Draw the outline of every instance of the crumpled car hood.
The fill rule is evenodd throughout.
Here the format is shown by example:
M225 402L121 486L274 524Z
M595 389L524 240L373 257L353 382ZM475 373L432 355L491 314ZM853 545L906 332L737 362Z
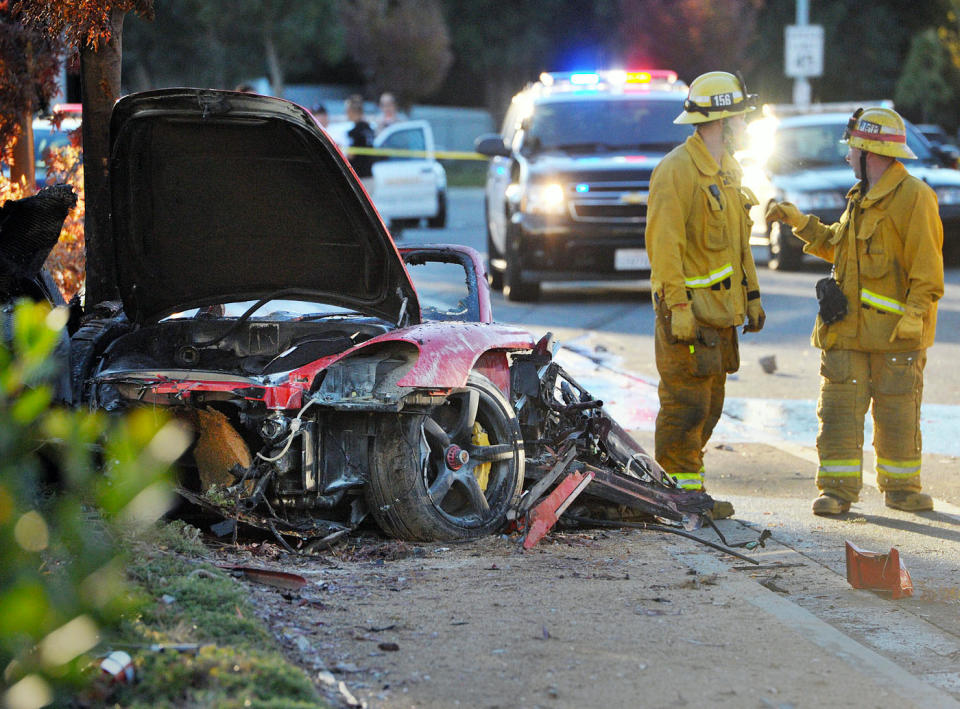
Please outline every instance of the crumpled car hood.
M417 323L420 316L415 291L391 238L342 155L305 109L278 98L203 89L167 89L125 96L114 107L110 128L112 228L106 239L86 245L105 266L132 322L148 322L180 310L219 303L261 299L276 294L337 305L396 322Z

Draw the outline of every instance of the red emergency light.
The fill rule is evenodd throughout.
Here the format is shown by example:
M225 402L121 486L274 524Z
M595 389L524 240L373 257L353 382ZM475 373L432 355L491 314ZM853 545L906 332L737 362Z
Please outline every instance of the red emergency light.
M649 70L626 71L626 83L641 84L651 83L655 80L662 81L669 83L675 83L678 78L677 72L670 70L660 70L653 69Z

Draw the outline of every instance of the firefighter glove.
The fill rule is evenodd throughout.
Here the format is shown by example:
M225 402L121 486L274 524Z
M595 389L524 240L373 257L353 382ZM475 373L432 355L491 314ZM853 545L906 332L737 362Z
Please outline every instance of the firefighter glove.
M760 297L747 301L747 322L743 329L744 332L759 332L763 328L765 321L765 313L762 306Z
M767 224L777 221L785 223L796 229L802 229L807 223L809 217L801 213L799 209L793 204L789 202L771 202L768 206L765 215L765 220Z
M919 313L908 311L901 316L894 329L888 342L893 343L895 339L901 339L908 340L921 338L923 333L923 322L922 317Z
M681 303L671 307L671 333L679 342L693 342L696 337L696 323L691 309L689 303Z

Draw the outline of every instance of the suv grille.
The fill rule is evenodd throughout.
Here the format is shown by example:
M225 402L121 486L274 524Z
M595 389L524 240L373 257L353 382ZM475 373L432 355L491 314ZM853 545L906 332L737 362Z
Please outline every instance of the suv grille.
M627 181L607 182L598 181L587 183L579 183L569 186L570 195L569 206L572 219L579 222L608 222L638 224L644 224L646 220L647 202L649 187L649 181Z

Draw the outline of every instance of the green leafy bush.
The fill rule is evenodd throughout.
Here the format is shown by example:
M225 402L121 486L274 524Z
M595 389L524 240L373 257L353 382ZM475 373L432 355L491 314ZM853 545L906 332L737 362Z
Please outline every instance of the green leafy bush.
M5 345L0 348L0 609L0 666L5 687L1 702L14 708L40 707L56 700L82 680L101 637L119 627L120 619L138 605L125 574L125 562L117 541L133 527L152 522L168 507L172 493L170 465L189 443L188 433L157 410L142 409L123 418L106 416L102 412L71 410L55 405L52 383L58 367L53 351L62 338L67 312L23 301L17 305L9 328L10 308L4 310Z

